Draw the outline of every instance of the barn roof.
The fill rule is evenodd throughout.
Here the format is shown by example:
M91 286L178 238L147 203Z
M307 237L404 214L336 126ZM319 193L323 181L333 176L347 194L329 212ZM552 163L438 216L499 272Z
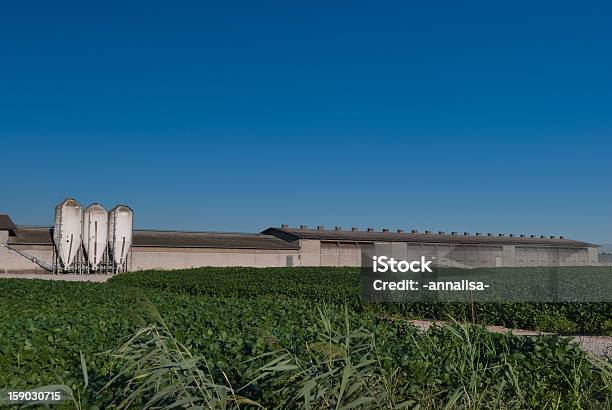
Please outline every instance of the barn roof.
M4 230L13 231L16 229L16 226L8 215L4 214L0 214L0 230Z
M52 245L53 243L52 232L53 230L47 227L23 227L19 226L15 231L15 235L8 238L8 244L29 245Z
M314 239L324 241L374 242L454 243L459 244L528 245L572 247L595 247L599 245L564 238L507 236L491 235L468 235L460 234L395 232L311 229L280 227L282 228L271 227L258 234L244 233L201 232L149 230L134 230L134 239L133 246L142 247L201 248L296 250L300 248L296 242L299 239ZM52 245L53 241L52 235L53 229L48 227L16 226L12 223L14 235L8 238L8 244L39 245ZM0 226L12 226L6 223Z
M136 230L134 233L134 242L133 246L147 246L189 248L225 248L248 249L297 250L298 247L276 237L271 235L244 233L197 232L171 231L154 231Z
M408 242L431 243L454 243L461 244L530 245L553 246L582 247L595 247L599 245L563 238L537 237L526 237L503 235L481 235L459 234L403 232L346 230L338 229L331 230L321 229L293 228L285 226L279 228L275 227L264 230L263 234L273 235L288 241L294 241L298 239L312 239L324 241L378 242Z
M254 249L281 250L298 250L297 246L270 235L260 234L234 233L202 232L135 230L133 237L133 246L140 247L200 248ZM15 230L15 236L9 237L9 244L22 245L53 245L53 229L48 227L20 227Z

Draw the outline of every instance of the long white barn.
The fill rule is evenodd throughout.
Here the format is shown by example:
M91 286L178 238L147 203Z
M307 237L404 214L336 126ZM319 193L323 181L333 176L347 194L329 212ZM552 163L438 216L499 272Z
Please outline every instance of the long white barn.
M396 247L400 247L416 259L422 255L434 260L436 265L466 268L486 267L541 266L598 266L597 245L559 237L490 234L446 233L389 231L361 230L354 228L347 230L337 227L330 230L320 226L314 229L304 226L293 228L283 225L264 230L260 233L236 233L134 230L133 241L127 260L127 270L162 269L178 269L205 266L241 266L264 267L295 266L361 266L361 252L377 243L389 243ZM0 215L0 272L44 272L53 263L54 255L53 228L16 225L8 215Z

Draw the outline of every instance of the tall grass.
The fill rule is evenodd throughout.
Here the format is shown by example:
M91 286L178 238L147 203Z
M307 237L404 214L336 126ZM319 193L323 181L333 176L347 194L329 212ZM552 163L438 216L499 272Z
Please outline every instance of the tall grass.
M409 407L410 402L399 402L399 397L396 393L396 382L398 371L386 372L377 353L375 335L364 328L352 329L348 313L345 306L344 322L342 327L337 327L332 324L328 308L318 309L321 330L317 332L315 341L306 344L306 357L300 357L283 347L273 338L267 339L273 351L257 358L268 358L269 362L255 371L256 376L252 383L265 379L274 378L275 394L284 399L280 406L285 408L324 409L348 409L359 408L396 409Z
M408 333L406 342L391 353L396 355L411 354L420 358L398 367L389 367L386 363L390 351L378 344L374 333L363 328L352 329L345 310L344 324L330 319L338 313L324 308L319 310L318 320L321 330L317 332L315 341L306 344L306 355L299 355L281 346L275 338L269 339L272 352L262 355L270 361L256 371L257 376L253 382L267 381L275 396L283 398L280 408L331 409L349 409L356 408L379 409L422 408L468 409L583 408L609 408L612 372L609 362L582 354L577 347L557 337L526 339L522 352L508 340L518 340L507 335L492 334L484 328L456 323L421 333ZM551 356L547 364L551 368L533 368L534 359L540 352ZM432 381L423 383L419 376ZM598 384L591 383L594 379L601 380Z
M313 337L301 348L283 346L278 339L270 335L265 338L268 352L251 359L244 385L234 387L220 368L213 369L204 356L194 354L176 338L150 301L139 292L132 296L143 309L144 314L131 315L141 326L122 346L112 352L116 372L103 390L114 389L116 398L112 405L119 409L136 408L195 408L218 409L268 407L287 409L400 409L404 408L445 409L609 408L612 388L612 372L609 362L584 355L578 348L557 337L525 339L491 333L481 327L457 324L432 328L426 332L407 332L404 340L387 343L384 337L364 327L353 328L347 306L341 311L333 305L320 307L312 323ZM259 392L257 397L247 398L245 392Z
M114 389L114 395L117 399L114 405L119 409L140 408L144 409L157 408L186 408L221 409L238 408L242 405L258 406L255 402L236 394L227 377L225 377L226 384L219 384L214 381L211 368L205 357L192 354L189 349L176 339L155 307L141 292L132 292L136 304L141 307L146 316L131 312L131 318L143 325L122 346L111 354L118 367L118 372L102 390Z

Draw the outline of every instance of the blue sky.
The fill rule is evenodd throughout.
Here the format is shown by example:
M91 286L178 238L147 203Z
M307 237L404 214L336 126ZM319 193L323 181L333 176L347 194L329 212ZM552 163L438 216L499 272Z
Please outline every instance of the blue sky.
M66 196L107 206L125 202L135 209L137 227L202 230L256 231L283 223L315 225L563 235L602 243L612 243L612 6L607 2L511 2L311 2L227 2L220 4L201 2L27 2L8 1L0 14L0 209L21 224L52 224L52 207Z

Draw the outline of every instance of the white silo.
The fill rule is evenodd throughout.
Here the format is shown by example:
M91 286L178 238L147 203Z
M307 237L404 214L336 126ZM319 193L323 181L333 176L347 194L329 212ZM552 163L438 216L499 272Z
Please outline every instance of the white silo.
M80 204L72 198L68 198L56 206L55 211L54 233L53 235L57 253L62 263L64 269L70 268L74 261L76 256L79 252L82 240L81 236L82 232L82 209Z
M132 209L124 205L118 205L109 212L109 249L111 250L114 263L118 270L125 270L127 267L127 258L130 247L132 243L133 217L133 213Z
M97 271L102 259L107 246L108 236L108 213L100 204L92 204L83 211L83 246L90 266L93 271Z

